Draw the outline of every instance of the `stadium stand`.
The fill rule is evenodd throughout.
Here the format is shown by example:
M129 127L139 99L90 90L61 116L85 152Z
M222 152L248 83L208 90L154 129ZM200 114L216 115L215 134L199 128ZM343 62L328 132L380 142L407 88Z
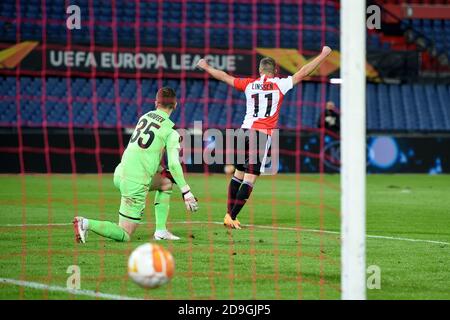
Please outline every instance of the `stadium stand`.
M386 84L367 84L367 129L373 131L425 132L450 130L450 111L448 103L450 99L450 86L443 84L438 85ZM74 127L92 127L95 123L94 108L92 102L92 88L91 81L96 81L98 100L96 108L98 127L115 127L117 120L116 108L111 108L114 104L114 79L99 79L71 78L70 83L73 97L71 102L64 96L67 89L66 79L50 76L46 81L47 94L45 98L47 119L47 126L67 126L71 115ZM187 110L185 119L181 119L180 113L175 112L173 118L177 124L193 125L194 121L208 121L208 126L221 128L226 126L228 112L235 116L232 120L233 126L238 126L242 120L239 112L232 112L232 110L245 107L245 102L239 92L233 91L231 110L227 104L228 91L225 84L215 81L209 81L209 91L207 119L205 117L203 97L205 96L203 80L188 79L187 84L188 91L184 103ZM303 128L315 128L321 109L321 83L309 82L303 84L287 95L280 116L280 123L283 128L296 128L299 111ZM152 109L154 104L153 92L156 92L157 81L146 79L142 80L143 99L140 111L135 99L136 81L132 79L119 79L121 121L123 126L134 127L137 115ZM21 102L20 106L23 126L41 126L43 121L41 103L42 78L20 77ZM16 82L14 77L0 77L0 96L4 102L4 110L0 115L0 125L15 125L17 120L16 103ZM333 100L339 107L339 88L334 85L326 85L326 100ZM302 90L302 109L296 107L297 90ZM178 90L180 86L179 80L167 80L163 82Z
M286 48L297 47L299 35L298 26L301 22L303 47L313 50L321 48L320 33L326 30L326 43L333 48L339 48L339 7L334 1L327 1L325 6L306 0L301 7L294 2L280 5L280 21L275 21L274 5L266 4L257 7L258 31L257 45L261 47L275 47L277 43L276 28L280 28L279 46ZM252 48L252 14L251 5L247 3L234 3L232 12L228 10L228 4L211 2L209 10L212 22L208 40L211 47L223 48L228 46L229 34L233 35L234 47L239 48ZM182 24L182 2L164 2L162 31L164 35L163 46L181 46L181 31L186 27L187 40L186 45L190 47L205 47L204 23L206 3L190 2L186 4L193 9L186 12L186 23ZM94 38L97 43L113 44L113 23L117 24L117 44L127 46L133 46L135 37L135 2L126 2L125 6L117 6L116 21L112 21L112 11L108 1L93 1L93 10L95 18ZM42 39L42 10L38 1L30 1L20 6L22 24L20 28L21 39L38 40ZM157 28L158 2L142 2L139 9L141 14L140 31L140 45L145 46L157 46L157 35L153 30ZM67 39L65 26L59 22L66 18L66 13L62 11L57 0L48 0L46 7L46 36L48 42L65 43ZM0 5L0 17L9 17L0 19L0 27L3 31L2 39L9 41L16 41L16 7L15 0L4 0ZM71 43L90 44L90 25L84 24L82 29L72 33ZM369 49L389 49L389 44L380 42L379 35L369 34L367 44ZM88 12L88 0L76 1L83 12ZM230 19L233 23L234 29L228 29Z
M126 2L113 13L108 0L92 1L95 20L94 37L96 44L111 45L116 39L119 46L133 46L136 34L140 39L140 46L157 46L158 36L154 29L162 26L163 46L176 47L181 45L181 29L186 28L186 47L204 47L207 39L210 47L227 48L231 34L234 47L247 49L252 48L252 6L247 3L234 3L231 10L227 4L220 2L163 2L163 23L158 23L158 2L141 2L139 9L141 17L139 33L135 31L135 2ZM20 99L21 121L24 126L42 126L44 109L46 113L46 124L50 126L67 126L71 118L75 127L115 127L118 120L116 108L110 108L115 102L114 79L93 79L71 77L69 81L72 92L72 101L66 100L67 78L47 77L46 82L45 108L41 106L42 79L20 76ZM368 84L367 99L367 128L372 131L414 131L429 132L450 130L449 110L450 86L445 84L411 85ZM257 6L258 31L257 45L261 47L298 47L300 38L304 49L315 50L320 49L322 33L326 31L326 44L334 48L339 48L339 6L337 1L325 1L324 5L306 0L300 6L294 1L281 4L278 9L280 14L274 15L275 6L267 3ZM180 125L190 125L196 120L207 121L208 126L224 127L231 115L232 126L238 126L242 120L233 109L245 107L240 93L233 93L231 111L226 108L231 93L224 85L213 80L209 81L209 102L206 116L203 97L204 80L187 79L185 106L189 111L183 120L177 111L173 119ZM0 26L3 41L17 42L17 29L21 40L42 40L42 8L39 0L20 1L21 25L16 29L16 0L3 0L0 5ZM323 84L310 82L302 85L289 94L280 116L280 125L285 128L296 128L298 118L303 128L315 128L323 102L320 94ZM156 80L142 79L143 97L142 105L135 101L136 79L119 79L119 91L121 116L120 121L123 126L133 126L137 116L153 107L153 94L156 90ZM57 0L47 0L46 5L46 42L67 44L67 31L64 24L59 23L67 17ZM14 126L17 120L16 81L15 77L1 76L0 95L2 99L2 111L0 115L0 126ZM450 56L450 20L441 20L416 19L411 21L414 27L436 41L439 50L445 50ZM71 33L71 44L91 44L91 25L85 23L81 29ZM390 50L389 44L383 41L380 33L368 33L368 50ZM326 100L333 100L339 107L339 89L329 83L326 87ZM92 105L92 81L96 81L98 104ZM205 13L211 14L210 32L204 33ZM76 2L85 13L89 11L89 0L81 0ZM177 89L180 84L179 80L164 81ZM302 108L298 110L296 100L300 96L302 101ZM400 1L383 1L387 3L400 3ZM184 10L186 5L193 10ZM428 3L444 3L438 1Z
M450 60L450 20L434 19L412 19L411 21L407 20L402 20L402 26L405 30L410 27L417 33L425 36L431 42L427 45L434 45L438 53L446 53Z

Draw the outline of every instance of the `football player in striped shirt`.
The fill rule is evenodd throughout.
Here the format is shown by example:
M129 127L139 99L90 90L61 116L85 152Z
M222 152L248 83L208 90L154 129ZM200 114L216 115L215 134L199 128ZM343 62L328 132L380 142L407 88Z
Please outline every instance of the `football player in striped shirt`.
M228 190L227 212L224 219L224 225L229 228L241 229L240 223L237 217L248 199L258 176L264 171L265 162L270 151L272 130L276 129L280 110L283 99L288 91L311 74L328 56L332 51L328 46L324 46L321 53L294 74L285 78L277 77L276 61L269 57L264 58L259 62L259 78L236 78L223 71L216 69L209 65L205 59L201 59L196 65L216 79L222 81L240 91L244 92L246 97L246 113L238 137L244 141L240 149L238 144L236 169L230 182ZM239 154L244 154L243 160L239 161ZM258 154L258 150L263 150L263 154Z

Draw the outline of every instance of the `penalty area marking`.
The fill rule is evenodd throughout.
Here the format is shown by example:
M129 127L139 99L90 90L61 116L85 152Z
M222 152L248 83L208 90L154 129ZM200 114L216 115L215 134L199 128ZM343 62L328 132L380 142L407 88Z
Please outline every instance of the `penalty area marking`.
M49 285L41 283L25 281L7 278L0 278L0 285L7 284L14 285L22 287L26 287L39 290L43 290L57 292L63 292L75 295L90 296L88 297L116 300L142 300L141 298L124 296L120 295L110 294L98 292L90 290L74 289L67 288L59 286Z
M309 229L289 227L276 226L260 225L242 224L242 226L252 228L270 230L293 231L299 232L322 233L327 234L340 235L340 232L315 229ZM376 239L393 240L411 242L417 242L437 244L450 245L450 242L438 241L434 240L422 239L418 239L399 237L390 236L372 235L367 234L366 237L369 239ZM56 226L65 226L72 225L72 223L55 223L53 224L8 224L0 225L0 227L36 227L45 226L49 227ZM219 222L197 221L179 221L175 222L169 222L169 224L209 224L222 225L223 223Z

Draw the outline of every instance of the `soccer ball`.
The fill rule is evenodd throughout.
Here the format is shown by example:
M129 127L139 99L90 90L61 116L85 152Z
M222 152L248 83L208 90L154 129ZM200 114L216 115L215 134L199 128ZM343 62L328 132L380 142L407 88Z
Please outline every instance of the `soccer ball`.
M129 257L128 262L128 274L133 281L144 288L153 288L158 287L170 281L174 273L175 264L171 253L161 246L150 243L142 244L134 250Z

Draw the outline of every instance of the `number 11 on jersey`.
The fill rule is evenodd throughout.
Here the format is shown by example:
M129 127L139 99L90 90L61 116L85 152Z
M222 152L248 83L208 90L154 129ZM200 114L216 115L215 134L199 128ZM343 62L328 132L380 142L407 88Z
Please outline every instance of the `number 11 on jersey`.
M263 96L265 97L263 98L267 99L267 103L266 112L265 111L264 117L269 117L271 112L273 100L273 93L269 93ZM260 94L258 93L256 93L251 96L254 100L254 110L253 117L258 117L258 116L260 105L259 101L260 97L259 98Z

